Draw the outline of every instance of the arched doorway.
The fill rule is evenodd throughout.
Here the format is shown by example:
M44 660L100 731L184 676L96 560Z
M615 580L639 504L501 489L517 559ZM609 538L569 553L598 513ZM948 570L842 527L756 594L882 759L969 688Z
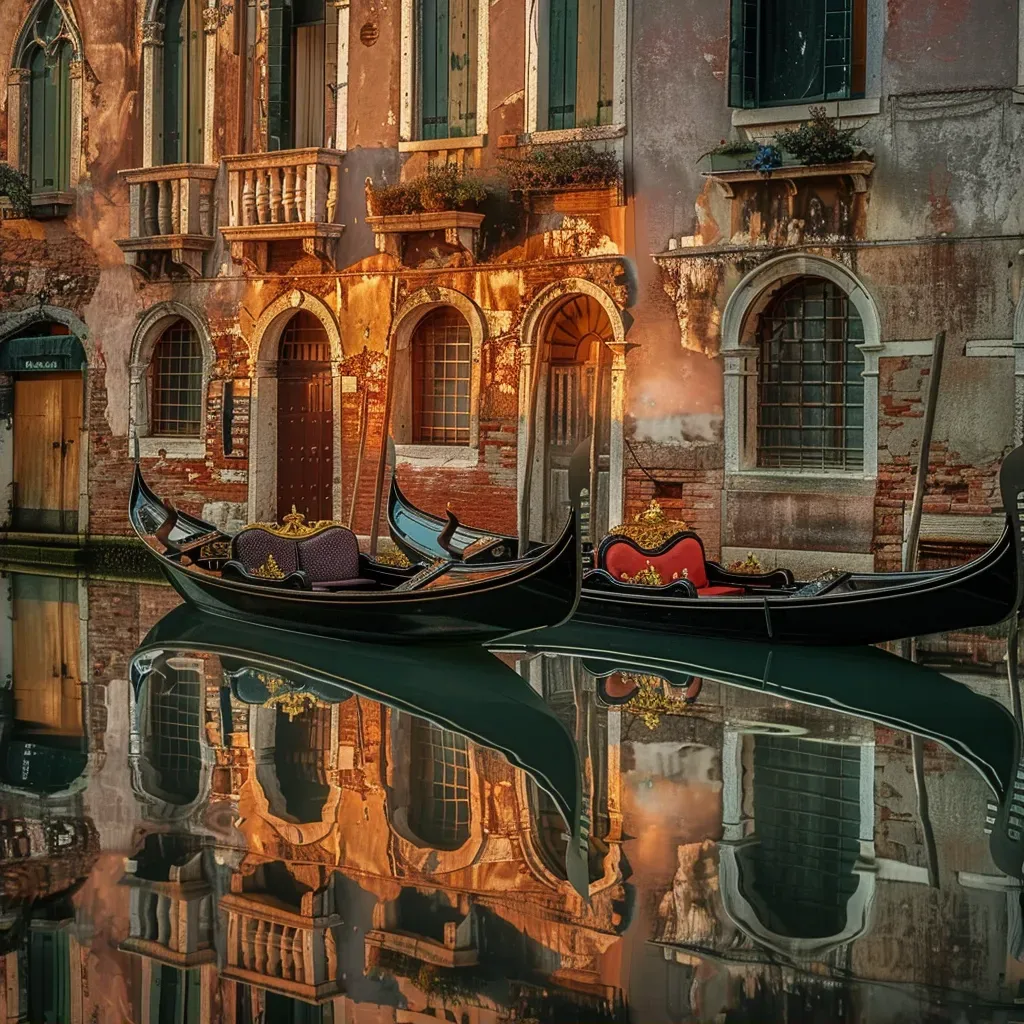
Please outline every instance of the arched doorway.
M595 495L592 499L594 540L599 539L608 529L608 504L610 376L611 353L606 344L612 340L612 328L605 310L592 296L579 294L568 297L553 310L544 332L544 356L546 367L545 401L537 407L544 410L543 527L543 540L554 540L564 523L570 504L568 469L572 453L585 438L593 437L591 452L596 465Z
M288 322L281 335L278 360L277 514L279 521L294 508L309 520L332 519L333 449L333 393L329 338L321 321L311 312L301 309Z
M83 371L86 361L82 345L65 324L49 320L35 323L0 343L0 416L9 416L12 427L12 455L7 467L13 489L10 500L11 528L22 531L77 533L79 528L79 474L83 404Z

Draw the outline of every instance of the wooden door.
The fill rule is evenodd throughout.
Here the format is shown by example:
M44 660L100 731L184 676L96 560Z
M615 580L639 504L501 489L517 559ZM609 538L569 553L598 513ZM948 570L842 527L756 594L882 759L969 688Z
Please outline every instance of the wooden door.
M13 518L15 529L51 532L78 532L79 449L82 414L82 375L76 372L64 374L21 375L15 381L14 420L14 464L15 504Z
M18 574L13 578L13 620L12 627L14 716L24 734L83 736L82 705L79 654L79 612L76 580Z
M329 345L322 323L310 314L301 310L287 325L281 341L278 383L278 444L277 471L278 519L289 513L293 506L309 520L332 519L333 463L333 385Z
M571 457L578 444L596 432L597 493L591 504L596 540L607 531L609 414L610 402L610 354L605 343L611 337L611 328L604 310L590 297L575 296L564 303L554 315L548 327L545 350L548 364L544 431L545 455L544 478L544 539L554 539L564 523L570 504L568 473Z

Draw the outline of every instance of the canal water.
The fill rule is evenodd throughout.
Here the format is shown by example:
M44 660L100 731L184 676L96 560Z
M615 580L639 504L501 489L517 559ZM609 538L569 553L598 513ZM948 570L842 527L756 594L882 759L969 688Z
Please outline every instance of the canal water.
M1016 1000L1024 973L1019 846L1024 815L1014 812L1021 734L1010 712L1004 638L998 631L922 639L913 664L886 650L799 651L603 631L556 630L505 643L502 649L385 648L297 638L196 616L164 585L18 572L0 579L0 1020L44 1023L499 1024L506 1022L1009 1022L1024 1019Z

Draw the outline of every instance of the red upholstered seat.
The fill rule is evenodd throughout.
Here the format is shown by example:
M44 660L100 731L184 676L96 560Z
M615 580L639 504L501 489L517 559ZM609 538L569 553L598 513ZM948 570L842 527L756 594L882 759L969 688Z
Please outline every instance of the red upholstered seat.
M698 595L703 597L710 596L736 595L746 593L742 587L718 585L716 586L708 586L698 589Z
M610 545L604 553L604 568L617 580L630 579L649 565L657 571L664 584L686 577L698 590L708 585L702 546L696 538L686 537L678 541L663 553L648 555L638 550L626 541Z

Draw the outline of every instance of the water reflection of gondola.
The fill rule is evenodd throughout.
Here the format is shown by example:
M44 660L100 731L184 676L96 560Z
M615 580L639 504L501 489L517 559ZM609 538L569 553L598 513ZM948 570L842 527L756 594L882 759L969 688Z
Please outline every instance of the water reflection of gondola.
M1012 877L1024 877L1024 775L1020 730L1006 707L943 675L873 647L832 649L791 647L693 638L608 627L599 629L573 623L493 645L503 651L543 652L583 659L589 670L599 675L614 671L657 674L683 687L695 676L858 717L935 740L960 756L978 771L997 798L998 809L988 824L993 825L991 853L1000 868Z
M483 648L431 647L429 653L417 649L346 643L206 616L182 605L156 624L135 653L131 669L132 686L138 694L146 679L170 655L194 652L219 656L235 698L252 703L287 700L300 704L304 696L333 704L357 693L495 749L525 771L552 800L573 834L565 852L567 880L584 896L588 890L587 849L590 823L584 806L579 759L575 743L561 721L512 669Z

